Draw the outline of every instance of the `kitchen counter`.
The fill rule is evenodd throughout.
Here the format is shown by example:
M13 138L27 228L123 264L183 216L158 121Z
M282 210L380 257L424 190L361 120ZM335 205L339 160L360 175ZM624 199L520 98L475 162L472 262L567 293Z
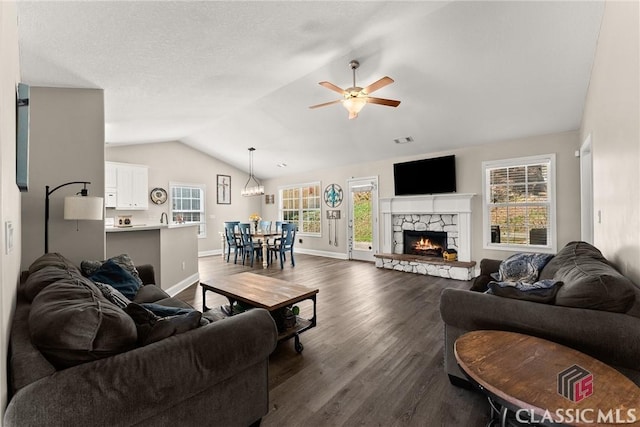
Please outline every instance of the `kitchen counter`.
M153 230L177 228L193 227L198 225L190 223L191 224L135 224L131 226L123 227L109 226L105 226L105 231L108 233L119 232L134 231L149 230Z
M197 224L138 224L127 227L106 226L106 253L109 258L124 253L129 255L135 264L151 264L155 268L156 284L169 293L174 294L199 280L198 265L198 229Z

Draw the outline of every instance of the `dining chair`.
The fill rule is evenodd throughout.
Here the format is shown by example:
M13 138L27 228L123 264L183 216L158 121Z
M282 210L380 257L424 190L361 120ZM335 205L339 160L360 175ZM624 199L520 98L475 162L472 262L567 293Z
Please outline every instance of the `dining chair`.
M226 243L226 261L229 262L231 249L233 249L234 253L234 264L238 263L237 262L238 252L240 252L242 257L243 248L240 240L236 234L236 228L240 221L228 221L224 223L224 228Z
M259 257L262 252L262 247L261 243L257 242L253 242L251 231L251 223L239 223L238 227L240 231L243 253L243 265L245 265L245 261L248 256L250 259L250 266L253 267L254 259L257 253Z
M275 232L281 234L282 232L282 224L288 222L284 221L275 221ZM277 236L279 237L274 237L270 246L274 246L280 242L281 237ZM271 254L276 256L276 260L277 258L277 252L273 251Z
M292 266L295 266L293 251L295 241L296 229L297 228L296 224L290 223L284 223L281 225L282 231L278 241L274 245L269 247L269 262L270 264L272 255L280 255L280 264L282 270L284 266L285 253L289 251L291 258L291 262Z
M258 225L260 233L270 233L271 231L271 229L272 221L269 221L261 220Z

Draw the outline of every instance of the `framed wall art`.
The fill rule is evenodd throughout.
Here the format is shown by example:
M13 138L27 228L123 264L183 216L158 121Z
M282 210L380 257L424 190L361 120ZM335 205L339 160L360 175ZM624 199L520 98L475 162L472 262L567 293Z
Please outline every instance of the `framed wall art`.
M30 91L30 87L24 83L19 83L16 89L16 183L20 192L27 192L29 184L29 133L30 109L29 105Z
M338 184L330 184L325 188L324 195L324 200L327 206L334 208L339 206L342 202L343 198L343 191Z
M228 175L222 175L218 174L217 176L217 204L231 204L231 177Z

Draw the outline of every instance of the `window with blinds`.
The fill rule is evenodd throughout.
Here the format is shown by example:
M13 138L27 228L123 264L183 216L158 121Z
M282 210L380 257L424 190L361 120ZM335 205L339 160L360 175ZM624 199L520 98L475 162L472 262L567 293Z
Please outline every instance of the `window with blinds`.
M484 178L484 238L485 248L513 250L522 250L528 248L532 251L555 251L555 198L554 194L555 182L555 155L546 155L533 157L487 162L483 162Z
M170 183L171 209L171 219L173 223L186 223L198 224L198 237L202 238L206 237L206 228L205 201L204 197L205 193L205 186L198 184L186 184Z
M320 183L315 183L286 187L280 189L280 217L285 221L298 224L298 233L309 235L321 235L321 198Z

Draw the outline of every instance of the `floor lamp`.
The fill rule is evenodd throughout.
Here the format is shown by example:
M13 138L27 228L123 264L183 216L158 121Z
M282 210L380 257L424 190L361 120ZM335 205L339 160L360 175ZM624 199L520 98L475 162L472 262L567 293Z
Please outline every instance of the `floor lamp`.
M49 216L50 203L49 198L52 193L63 187L74 184L81 184L85 187L74 196L65 197L64 204L64 219L69 220L103 220L103 198L99 197L89 197L86 185L92 183L84 181L72 181L60 185L50 190L50 186L46 186L45 217L45 253L49 252L48 244Z

